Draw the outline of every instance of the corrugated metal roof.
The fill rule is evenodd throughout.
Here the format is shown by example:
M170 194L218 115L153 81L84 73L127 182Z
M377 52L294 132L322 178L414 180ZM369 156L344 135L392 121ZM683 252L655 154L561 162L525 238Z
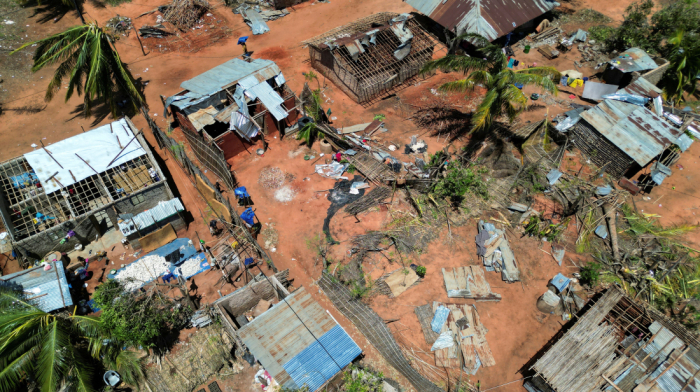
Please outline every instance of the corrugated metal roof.
M643 50L639 48L631 48L622 53L617 57L610 60L610 65L625 73L654 69L658 67L655 61Z
M289 115L283 105L284 99L276 92L275 92L267 81L269 78L261 80L260 75L256 74L247 77L239 81L239 85L245 90L245 95L252 99L259 99L271 114L278 120L282 120Z
M67 280L62 262L50 262L51 268L46 272L43 266L29 269L0 277L0 284L5 285L9 287L23 290L25 294L37 307L43 311L48 312L64 308L73 304Z
M675 142L680 135L679 130L671 126L663 119L644 107L624 102L612 100L605 100L593 108L581 114L581 118L587 122L611 142L618 147L643 167L662 152L666 147Z
M307 384L311 392L318 389L328 380L350 363L361 354L361 349L338 324L328 332L319 338L319 342L314 342L284 365L284 369L290 375L295 385L291 388L300 388ZM328 354L332 354L332 359Z
M180 86L184 89L188 90L201 96L212 94L234 84L240 80L250 75L255 74L264 80L274 77L281 72L279 68L273 61L262 59L255 59L250 62L245 61L238 58L234 58L195 77L189 80L182 82Z
M174 198L168 201L161 201L158 205L135 216L131 219L124 221L118 223L121 232L126 236L133 234L133 233L151 226L158 222L162 221L173 215L177 214L180 211L184 211L184 207L178 198Z
M652 360L660 362L660 365L653 371L649 377L651 379L655 378L663 372L674 362L673 366L666 372L658 378L657 384L660 389L665 392L677 392L681 391L682 386L686 384L687 380L694 376L700 367L696 360L698 356L697 350L693 347L689 345L689 350L693 351L676 361L686 344L669 330L661 325L660 323L655 321L650 325L649 330L656 335L655 339L648 345L644 349L645 355L649 354ZM689 385L686 390L691 391L697 391L697 380L693 380Z
M480 34L491 41L512 31L517 27L547 12L560 4L554 1L544 0L406 0L407 3L422 13L428 16L444 27L453 32L456 27L458 35L466 32Z
M619 86L589 81L585 83L584 88L582 95L583 98L598 101L602 100L604 95L612 94L616 92Z
M286 298L287 303L281 301L238 331L239 336L250 351L269 373L283 386L293 388L301 387L305 381L314 390L339 371L336 361L343 368L362 352L349 336L311 296L303 286ZM330 353L335 362L329 358L326 351ZM316 338L322 343L317 343Z
M639 78L623 89L619 90L619 92L624 92L633 95L638 95L644 97L655 98L661 94L662 90L657 87L643 77L639 77ZM585 91L584 93L584 99L585 97Z

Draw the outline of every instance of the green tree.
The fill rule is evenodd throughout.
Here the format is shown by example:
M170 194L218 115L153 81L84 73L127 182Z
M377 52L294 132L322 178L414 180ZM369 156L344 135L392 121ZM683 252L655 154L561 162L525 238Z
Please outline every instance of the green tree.
M97 287L93 296L95 303L102 311L100 318L103 329L108 330L113 338L135 347L153 348L166 347L173 334L183 328L188 324L193 311L189 306L181 304L164 295L152 286L143 292L139 291L132 292L125 290L124 286L117 280L110 280Z
M464 92L473 90L477 86L482 85L487 91L472 118L472 132L490 129L496 119L505 115L511 123L528 107L528 98L516 85L535 85L555 95L559 92L552 79L558 80L560 76L559 72L553 67L536 67L520 70L514 70L507 67L507 58L499 46L491 43L485 38L476 34L463 34L456 39L462 40L467 39L477 47L483 58L454 55L447 55L439 59L428 62L420 72L428 73L438 69L444 72L460 72L468 76L463 79L441 85L439 89L443 91L454 92Z
M662 37L652 34L652 28L649 22L649 17L654 7L653 0L643 0L643 1L631 4L626 10L622 24L606 43L609 50L614 50L623 51L636 46L648 51L656 51Z
M697 76L700 75L700 40L697 34L693 33L687 34L682 31L677 31L674 36L668 39L668 45L670 48L668 58L670 64L662 82L667 99L679 103L685 100L683 95L686 90L692 95L696 90Z
M122 350L122 342L111 338L102 327L99 318L65 313L51 314L40 310L32 300L28 300L22 293L5 287L0 287L0 392L9 392L18 390L20 385L34 379L40 392L50 392L57 391L65 385L69 391L88 392L93 391L94 375L105 367L115 370L120 373L125 381L136 385L143 377L143 371L136 353Z
M118 114L117 96L119 91L125 94L134 110L145 104L145 98L136 86L135 81L127 67L122 61L114 45L115 38L98 26L96 21L70 28L65 31L37 41L27 43L10 53L13 54L32 45L37 45L33 60L32 72L36 72L48 66L58 65L48 86L45 98L49 102L60 90L64 79L69 79L65 97L66 102L76 93L84 96L83 114L88 118L96 101L102 101L109 107L113 116Z

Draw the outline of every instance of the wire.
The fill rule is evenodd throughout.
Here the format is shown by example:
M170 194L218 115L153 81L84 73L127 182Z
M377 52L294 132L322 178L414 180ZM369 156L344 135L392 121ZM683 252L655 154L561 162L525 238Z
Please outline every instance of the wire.
M302 324L316 341L322 347L326 353L333 361L340 371L342 371L342 368L328 351L325 347L311 331L308 327L284 297L282 299L289 307ZM259 265L255 264L258 268L270 285L274 288L275 286L263 272Z

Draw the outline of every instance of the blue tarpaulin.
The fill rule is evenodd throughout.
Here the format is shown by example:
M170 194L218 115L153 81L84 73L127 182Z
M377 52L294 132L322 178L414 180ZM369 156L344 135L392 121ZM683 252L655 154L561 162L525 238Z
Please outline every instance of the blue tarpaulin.
M562 174L559 170L555 169L551 169L549 173L546 176L550 185L552 185L556 183L562 175Z
M450 310L444 306L440 306L436 311L433 319L431 323L431 329L436 333L440 333L444 324L446 323Z
M24 173L20 175L16 176L10 176L10 180L12 183L13 187L17 188L22 189L29 185L35 184L39 182L38 178L34 172Z
M252 209L253 208L248 207L240 216L243 221L251 226L255 225L254 220L255 215Z
M559 273L551 280L551 284L555 286L560 293L567 288L570 282L570 279L565 277L565 276L560 273Z
M243 198L250 197L249 193L247 191L246 187L242 186L234 189L234 193L236 197Z
M607 228L603 225L600 225L595 229L594 233L603 239L607 238L608 234Z
M612 189L609 185L605 185L607 186L600 186L596 188L596 194L601 196L605 196L611 193Z

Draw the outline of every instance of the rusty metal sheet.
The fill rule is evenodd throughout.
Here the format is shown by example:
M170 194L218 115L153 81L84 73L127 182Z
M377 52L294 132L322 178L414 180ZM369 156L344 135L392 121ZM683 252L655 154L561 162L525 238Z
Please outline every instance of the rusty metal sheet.
M612 100L606 100L595 107L581 114L581 117L611 142L618 147L643 167L663 151L667 147L676 141L680 135L680 131L670 125L664 120L646 108L624 102Z
M491 40L507 34L519 26L541 15L559 5L556 1L545 0L407 0L406 2L420 12L428 16L444 27L453 32L456 28L458 34L467 32L480 34Z
M655 98L661 94L662 90L657 87L653 84L642 77L639 78L623 89L618 91L626 93L633 95L638 95L644 97Z
M654 60L643 50L639 48L631 48L622 53L617 57L610 60L609 64L614 67L625 73L638 71L651 70L657 68L658 66Z

